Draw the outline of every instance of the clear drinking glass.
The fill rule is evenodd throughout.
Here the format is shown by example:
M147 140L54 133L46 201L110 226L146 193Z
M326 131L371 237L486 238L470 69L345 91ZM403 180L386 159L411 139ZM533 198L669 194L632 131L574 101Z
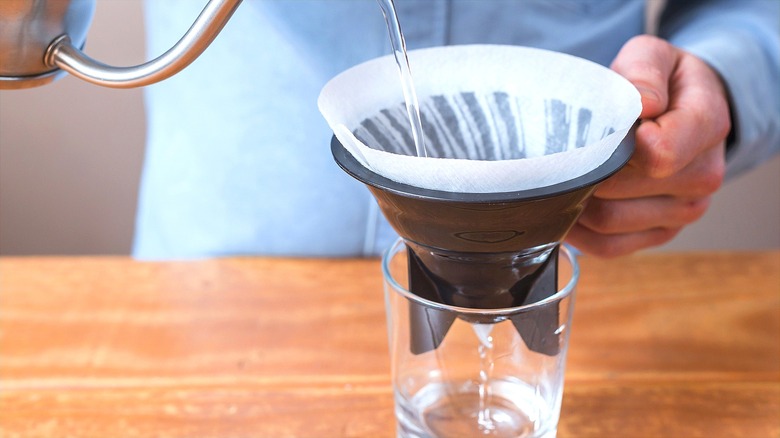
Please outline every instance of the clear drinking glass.
M386 306L398 437L555 437L562 399L564 370L574 298L574 291L579 275L578 266L572 251L562 246L559 258L558 291L550 297L535 303L518 307L501 309L472 309L460 308L425 300L408 291L407 253L405 244L399 239L385 254L382 265L384 277ZM451 313L456 318L437 348L418 354L411 352L410 312L419 310ZM527 344L543 338L555 344L543 352L533 351ZM517 326L525 327L523 336ZM431 323L426 329L437 330Z

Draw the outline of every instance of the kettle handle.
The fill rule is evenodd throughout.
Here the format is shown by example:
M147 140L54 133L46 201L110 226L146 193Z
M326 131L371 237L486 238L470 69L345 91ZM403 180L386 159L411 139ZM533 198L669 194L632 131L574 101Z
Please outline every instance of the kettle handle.
M166 79L182 70L197 58L210 45L238 7L242 0L210 0L192 25L180 40L170 49L158 57L143 64L127 67L116 67L107 65L93 59L74 46L67 35L60 36L50 43L43 61L51 68L58 67L90 83L112 88L132 88L152 84Z

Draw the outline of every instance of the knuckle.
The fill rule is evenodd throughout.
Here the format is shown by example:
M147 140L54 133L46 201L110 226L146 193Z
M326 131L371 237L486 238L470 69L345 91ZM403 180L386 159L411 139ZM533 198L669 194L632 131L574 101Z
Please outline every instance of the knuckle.
M614 207L613 203L607 201L603 201L593 198L587 207L586 211L583 215L582 221L588 228L595 232L602 234L608 234L616 229L616 225L619 220L619 214Z
M691 120L690 125L700 127L697 138L701 140L705 143L711 142L713 143L723 141L728 135L731 129L731 121L728 104L723 100L713 101L705 97L701 100L709 103L700 107L695 110L690 112Z
M710 204L710 198L708 197L698 199L685 201L680 211L680 221L686 224L689 224L696 221L702 217L707 210Z
M646 150L646 171L648 176L655 179L662 179L672 176L677 170L677 156L670 142L666 139L662 137L651 147Z
M632 37L625 45L640 45L648 47L652 47L661 49L665 49L669 44L663 39L653 35L647 34L643 34Z
M701 177L700 186L702 195L709 195L716 192L722 185L725 177L725 164L723 160L719 160L717 163L713 163Z
M717 159L711 160L699 169L696 174L686 178L684 182L686 189L685 193L690 197L707 197L713 194L719 190L723 184L725 178L726 168L724 159L715 157Z
M718 135L724 138L727 135L731 128L730 106L726 97L721 95L711 110L713 127Z
M728 104L724 102L723 109L718 112L716 123L716 129L717 135L720 140L725 140L731 131L732 127L732 122L729 109Z
M654 246L658 246L667 243L675 238L679 233L682 229L682 227L670 227L668 228L660 228L656 230L652 237L649 241L647 247Z
M716 84L715 89L719 88L721 92L713 92L712 88L708 89L708 95L702 100L712 103L705 108L710 117L711 128L719 140L725 139L732 127L731 113L730 109L729 94L725 86L719 76L714 71L710 70L714 78L713 80Z

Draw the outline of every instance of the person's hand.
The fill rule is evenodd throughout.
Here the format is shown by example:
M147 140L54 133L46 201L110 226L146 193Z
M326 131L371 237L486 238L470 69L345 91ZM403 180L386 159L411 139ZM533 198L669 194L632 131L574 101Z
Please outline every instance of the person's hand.
M700 59L657 38L644 35L632 39L625 44L613 62L611 68L631 81L640 91L643 107L640 124L636 131L636 149L629 163L622 170L599 186L566 240L584 252L606 257L618 256L668 242L685 226L699 219L709 206L711 194L721 186L725 169L725 141L731 126L727 95L720 77Z

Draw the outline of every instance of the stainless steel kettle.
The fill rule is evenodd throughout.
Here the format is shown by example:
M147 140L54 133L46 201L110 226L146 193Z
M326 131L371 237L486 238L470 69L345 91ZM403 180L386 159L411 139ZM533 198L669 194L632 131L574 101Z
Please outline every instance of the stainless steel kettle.
M188 31L172 48L158 57L141 65L125 67L109 66L93 59L82 52L88 29L94 12L96 0L0 0L0 89L16 89L33 87L50 83L67 72L86 81L103 86L115 88L133 88L161 81L179 72L192 62L206 49L230 18L242 0L210 0Z

